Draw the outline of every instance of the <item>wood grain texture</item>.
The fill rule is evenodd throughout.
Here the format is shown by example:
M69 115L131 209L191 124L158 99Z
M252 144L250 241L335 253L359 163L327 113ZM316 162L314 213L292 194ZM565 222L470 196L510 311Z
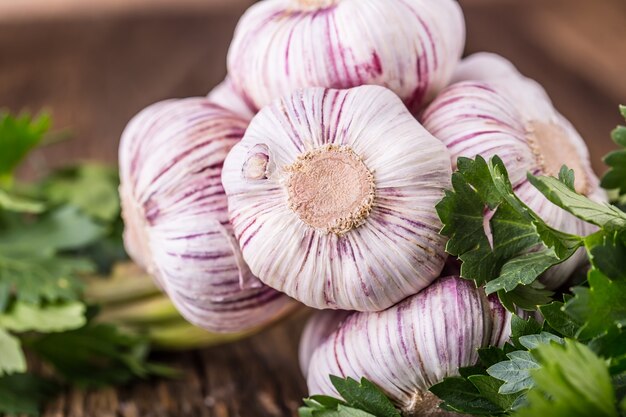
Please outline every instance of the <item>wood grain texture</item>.
M305 310L299 310L287 321L279 324L261 334L231 345L175 354L156 353L154 360L164 362L180 370L183 376L179 379L167 380L156 379L136 382L128 386L86 391L74 389L67 391L47 407L43 417L240 417L256 417L260 416L277 417L293 415L306 391L306 386L297 366L297 343L301 327L308 314Z
M216 11L199 9L129 14L111 13L37 20L36 25L13 21L0 22L0 104L13 110L49 108L54 114L57 129L71 129L76 140L54 146L36 154L28 161L29 170L37 172L76 159L96 159L115 161L117 145L122 129L131 117L146 105L165 98L203 95L225 76L225 56L232 32L245 3L238 1ZM589 143L596 169L603 170L600 157L612 148L608 133L620 120L616 104L626 101L626 49L622 40L626 38L626 3L622 0L461 0L468 20L468 52L486 50L498 52L510 58L523 72L544 84L557 106L579 129ZM229 417L294 416L306 388L297 366L297 342L304 318L301 312L287 322L253 338L232 345L188 353L157 355L163 360L183 370L184 378L170 381L156 380L139 382L126 387L85 392L71 390L47 407L45 417L161 417L196 416Z

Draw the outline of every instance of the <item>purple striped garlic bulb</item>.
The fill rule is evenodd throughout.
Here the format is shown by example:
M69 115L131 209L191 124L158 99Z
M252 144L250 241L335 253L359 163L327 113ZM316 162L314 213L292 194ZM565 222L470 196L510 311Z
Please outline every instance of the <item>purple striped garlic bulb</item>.
M384 86L397 93L411 110L417 110L448 83L463 51L465 39L465 26L462 12L457 2L452 0L265 0L252 6L240 20L228 56L228 71L239 92L244 93L258 110L277 98L285 96L297 89L308 87L349 88L367 84Z
M315 340L317 344L305 370L310 395L324 394L339 397L330 381L329 375L358 379L365 377L383 389L392 401L408 415L443 415L437 407L440 401L427 390L446 377L458 375L459 367L471 366L478 362L477 349L493 345L502 346L509 338L510 316L494 297L487 297L482 289L477 289L472 282L456 277L447 277L438 280L425 290L384 311L375 313L352 313L330 334L321 341ZM327 320L324 316L314 317L307 327L318 327L317 320Z
M228 220L227 201L221 182L222 164L228 152L242 137L248 122L244 119L204 98L165 101L152 105L141 112L129 123L122 136L119 155L121 184L120 190L125 227L124 238L126 248L131 257L153 275L185 318L198 326L217 332L238 332L253 329L268 323L287 313L295 305L289 298L263 285L251 272L243 260Z
M299 364L304 376L306 378L310 361L316 349L333 333L337 330L345 318L349 317L353 313L345 310L320 310L315 313L307 323L301 337L299 347Z
M434 207L449 186L451 173L449 155L442 143L429 134L412 116L396 95L383 87L363 86L348 90L313 88L298 91L262 109L252 121L242 141L234 146L225 162L222 179L228 198L230 217L245 260L254 274L266 284L314 308L377 311L384 309L423 289L439 276L445 261L445 238L439 235L441 225Z
M527 173L556 176L564 163L575 171L577 191L595 200L602 201L606 198L591 167L588 150L582 138L571 124L557 111L543 88L536 82L521 75L509 61L495 54L481 53L469 57L462 62L454 77L455 83L445 89L426 110L421 118L424 126L448 147L455 165L458 157L474 157L478 154L488 159L498 154L506 166L516 193L524 202L551 226L559 230L580 235L586 235L596 230L593 226L576 218L548 201L526 178ZM586 258L582 249L570 260L548 271L540 280L551 290L563 285L572 273Z
M251 103L247 102L245 96L238 93L237 92L231 80L228 76L224 81L217 85L214 89L210 91L207 97L211 102L221 106L248 120L250 120L256 113Z

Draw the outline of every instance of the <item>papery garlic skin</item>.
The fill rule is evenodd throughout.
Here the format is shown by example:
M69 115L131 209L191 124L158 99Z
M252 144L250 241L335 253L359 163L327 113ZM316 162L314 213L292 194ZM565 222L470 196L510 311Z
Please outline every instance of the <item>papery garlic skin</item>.
M424 288L437 278L445 261L445 238L439 235L441 224L434 207L450 186L451 169L448 154L444 146L421 126L406 109L398 97L384 87L365 86L347 90L312 88L299 91L264 108L252 121L242 141L233 148L225 162L222 180L229 200L230 217L245 260L255 275L268 285L314 308L377 311L384 309ZM258 179L251 178L247 169L250 158L259 158L259 147L264 147L269 157L265 177Z
M315 312L308 321L304 329L300 339L299 350L299 361L300 369L306 379L308 371L310 361L316 349L340 326L344 319L351 315L352 312L341 310L321 310Z
M328 1L280 0L265 0L252 6L241 18L228 54L228 71L239 93L244 93L258 110L277 98L291 94L294 90L307 87L348 88L369 84L387 87L399 95L412 111L416 111L448 83L461 56L465 41L465 26L463 14L457 2L450 0L332 0Z
M207 96L207 97L211 102L221 106L248 120L252 119L256 112L250 102L246 101L246 97L238 93L237 92L230 78L226 76L226 79L211 90Z
M471 366L478 362L477 348L495 345L500 346L509 338L510 314L492 297L487 297L482 289L477 289L472 282L456 277L447 277L438 280L425 290L384 311L376 313L354 313L343 320L341 324L314 352L309 364L307 381L310 395L321 394L339 396L329 379L329 375L358 379L365 377L383 390L395 404L408 415L439 415L435 409L440 401L427 391L431 386L441 381L446 377L458 375L459 367Z
M509 61L495 54L481 53L469 57L460 65L454 77L456 83L446 88L426 110L421 119L427 129L446 144L452 156L453 166L459 157L473 158L478 154L487 159L497 155L502 159L507 169L516 194L533 210L552 227L565 232L586 236L597 229L593 226L580 220L551 203L527 181L527 173L556 176L563 163L576 172L576 190L597 201L606 201L606 196L599 186L599 181L591 167L588 150L583 140L570 122L557 112L545 91L538 83L521 75ZM549 270L540 280L550 289L555 289L565 283L574 270L584 262L585 255L582 249L572 259Z
M264 285L252 274L243 260L228 220L227 201L221 182L222 164L228 152L242 137L247 126L247 120L203 98L162 101L143 110L129 123L122 136L119 155L121 184L120 189L123 216L125 223L124 242L130 256L153 275L184 317L194 324L215 332L238 332L253 329L271 322L287 313L295 305L292 300Z

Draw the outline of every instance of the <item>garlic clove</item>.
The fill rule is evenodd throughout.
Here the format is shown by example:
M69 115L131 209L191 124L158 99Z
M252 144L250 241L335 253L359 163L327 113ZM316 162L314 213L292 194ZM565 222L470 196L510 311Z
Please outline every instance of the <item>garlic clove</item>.
M578 219L554 205L529 183L526 177L527 173L556 176L564 163L576 173L576 187L579 192L598 201L606 201L606 196L599 186L599 181L591 167L588 151L584 141L575 129L554 107L544 89L536 82L521 75L509 61L495 54L480 53L471 56L462 62L453 78L457 82L444 89L434 102L424 112L421 119L425 127L448 147L454 165L458 157L473 157L480 155L488 159L496 155L500 156L509 171L511 181L518 196L551 226L565 232L587 235L594 231L595 227ZM584 262L585 256L582 250L570 260L549 270L540 280L550 289L555 289L565 283L572 272Z
M477 349L495 343L502 345L509 336L509 326L510 314L492 297L487 297L482 289L478 289L469 281L456 277L447 277L438 280L425 290L384 311L375 313L352 313L315 349L309 364L307 381L310 395L321 394L339 396L329 380L329 375L359 379L364 377L376 384L408 415L432 415L440 402L427 390L433 385L441 381L446 377L458 375L458 368L473 365L478 361Z
M243 259L228 220L227 201L221 182L222 164L228 152L242 137L248 124L245 119L202 97L160 102L140 112L129 124L123 134L120 146L120 166L122 211L125 222L125 244L131 257L153 275L184 317L194 324L215 332L237 332L257 328L285 315L295 304L291 299L263 285L250 271Z
M428 286L439 275L445 260L445 238L438 234L441 226L434 207L449 186L451 173L449 155L442 144L421 127L392 92L378 86L365 86L347 90L331 90L316 88L301 90L264 108L252 121L242 141L233 148L225 162L222 180L228 197L230 217L245 260L253 273L266 284L312 307L366 311L382 310ZM250 181L246 170L260 145L264 147L273 170L265 179Z
M234 84L249 97L255 108L260 109L275 99L289 94L298 89L308 87L347 88L368 84L385 86L398 94L412 111L416 111L448 83L461 56L465 41L465 25L462 11L457 2L449 0L266 0L250 7L238 24L228 55L228 70Z
M229 110L249 121L256 113L256 111L245 95L238 92L232 82L229 76L226 79L209 92L207 96L208 100Z
M315 351L341 324L345 318L352 313L344 310L321 310L316 312L308 321L304 329L300 340L299 349L299 360L300 368L305 378L307 375L310 361Z

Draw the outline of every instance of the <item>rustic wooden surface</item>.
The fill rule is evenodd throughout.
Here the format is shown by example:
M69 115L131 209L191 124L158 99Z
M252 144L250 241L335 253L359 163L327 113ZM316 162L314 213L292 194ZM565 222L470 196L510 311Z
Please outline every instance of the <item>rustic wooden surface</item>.
M71 128L77 140L50 148L28 160L30 170L40 171L76 158L115 160L118 138L126 122L144 106L164 98L203 95L224 77L227 46L237 19L248 0L239 1L217 9L194 7L192 11L92 14L25 21L0 21L0 104L13 110L49 108L55 117L57 129ZM558 107L578 128L589 143L596 168L602 170L600 159L612 146L607 133L618 123L617 104L626 101L626 2L619 0L462 0L468 20L468 51L489 50L505 54L527 74L544 84ZM212 416L219 417L292 416L307 388L297 369L297 342L304 317L301 312L288 321L246 341L196 352L162 355L158 357L184 370L184 379L169 381L144 381L126 387L89 392L69 391L48 407L45 417L87 417Z

